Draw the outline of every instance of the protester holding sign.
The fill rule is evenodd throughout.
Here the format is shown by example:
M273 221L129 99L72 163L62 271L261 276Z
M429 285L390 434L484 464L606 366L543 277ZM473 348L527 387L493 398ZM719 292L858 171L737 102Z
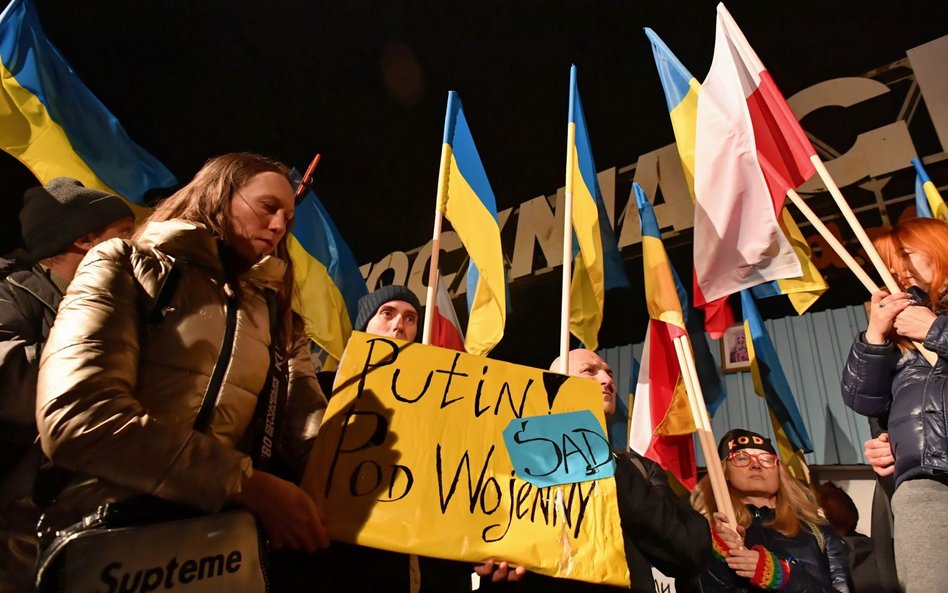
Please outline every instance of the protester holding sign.
M851 593L847 546L829 528L821 516L812 492L794 479L780 461L770 440L752 431L735 429L726 433L719 443L718 449L737 519L738 526L729 525L726 515L717 511L708 476L701 480L692 495L692 505L712 522L713 556L701 578L701 588L705 593L781 591L788 593Z
M358 303L358 314L354 329L371 334L411 341L416 341L421 317L421 305L416 295L407 287L400 285L386 285L362 297Z
M948 353L948 223L931 217L906 220L875 240L875 246L905 292L892 294L882 291L873 294L867 330L855 339L842 375L842 392L845 403L857 413L873 417L888 416L888 435L894 455L896 487L892 502L896 562L900 580L907 592L940 590L948 579L948 564L942 561L940 552L948 536L948 442L945 427L947 378L944 372ZM919 342L938 355L933 368L911 342Z
M471 566L467 563L421 557L413 570L410 555L385 550L337 542L318 560L321 584L328 590L342 590L405 593L412 590L424 592L449 592L469 591ZM418 336L421 319L421 305L416 295L407 287L400 285L385 285L362 297L358 303L358 312L354 329L369 334L414 342ZM370 565L373 570L364 570Z
M325 402L317 383L301 321L289 309L294 279L284 239L294 216L294 192L285 165L250 153L236 153L210 159L190 183L159 205L131 241L111 240L96 247L86 256L66 294L43 354L38 383L37 420L43 449L56 465L75 472L44 517L47 534L78 521L104 504L135 499L151 510L169 502L213 514L230 502L248 509L257 517L274 547L314 551L328 544L324 520L312 499L291 481L275 475L280 466L288 478L305 463ZM168 564L168 580L193 578ZM226 568L241 567L240 558Z
M623 536L625 554L631 576L631 592L652 593L654 588L651 572L652 565L669 577L683 580L695 577L703 568L711 552L708 524L670 489L664 472L658 464L633 452L615 455L617 464L615 473L620 523ZM616 392L611 367L592 350L576 349L569 352L569 375L595 380L601 385L603 411L607 417L616 410ZM582 592L627 590L614 587L546 577L528 572L519 583L492 586L517 591L535 591ZM552 372L561 369L559 357L551 365ZM486 577L488 572L477 571Z

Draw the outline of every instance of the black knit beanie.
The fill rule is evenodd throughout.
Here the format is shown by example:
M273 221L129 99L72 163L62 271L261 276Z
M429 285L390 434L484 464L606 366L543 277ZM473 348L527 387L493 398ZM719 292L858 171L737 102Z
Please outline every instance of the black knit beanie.
M72 242L86 234L95 231L123 218L132 218L134 214L121 198L103 191L87 188L78 180L66 177L59 177L51 180L47 185L30 188L24 193L24 204L20 212L21 232L25 248L33 262L62 253Z
M358 303L358 314L354 330L359 331L365 331L369 322L384 304L391 301L404 301L413 306L420 316L422 308L418 299L412 291L403 285L388 285L379 288L361 298Z
M724 460L732 453L741 449L760 449L776 455L776 451L771 442L771 440L757 433L742 429L732 429L725 434L720 441L718 447L718 451L720 459Z

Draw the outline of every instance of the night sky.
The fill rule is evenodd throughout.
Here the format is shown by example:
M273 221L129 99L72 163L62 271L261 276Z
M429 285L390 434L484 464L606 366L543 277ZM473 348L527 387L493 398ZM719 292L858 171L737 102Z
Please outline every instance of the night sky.
M317 151L323 155L314 186L361 264L376 261L393 250L412 250L430 238L447 90L458 90L500 210L540 195L550 195L563 185L569 65L575 63L598 170L635 163L637 156L673 142L673 135L644 27L652 27L700 81L708 69L714 44L715 2L404 0L331 2L163 1L36 1L46 32L90 89L119 118L132 138L166 164L184 183L209 156L240 150L263 152L303 169ZM948 24L937 2L798 1L780 2L732 1L726 5L787 97L812 84L839 76L857 76L906 56L904 51L948 33ZM540 365L556 348L556 322L559 274L548 274L545 280L525 281L512 292L513 313L497 357ZM28 171L3 152L0 167L3 183L3 252L16 245L16 213L23 190L36 182ZM636 327L606 332L605 345L626 343L644 331L640 293L622 295L608 306L624 312L610 325ZM868 123L841 125L834 138L845 151L858 133L877 125L867 113ZM624 252L630 276L642 276L635 246ZM920 138L915 145L923 155L941 151L933 139ZM827 303L846 301L829 293ZM617 194L620 209L627 198Z

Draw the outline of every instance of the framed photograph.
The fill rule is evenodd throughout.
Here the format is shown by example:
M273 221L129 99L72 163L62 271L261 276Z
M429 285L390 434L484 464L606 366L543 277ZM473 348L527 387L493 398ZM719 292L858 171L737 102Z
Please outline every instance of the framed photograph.
M732 373L750 370L751 366L743 324L737 324L727 328L720 341L721 355L721 365L723 373Z

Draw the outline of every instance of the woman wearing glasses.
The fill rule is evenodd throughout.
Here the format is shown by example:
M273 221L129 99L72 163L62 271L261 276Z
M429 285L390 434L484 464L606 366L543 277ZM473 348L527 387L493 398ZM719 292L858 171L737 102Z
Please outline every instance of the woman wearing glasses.
M701 577L701 586L704 593L779 591L787 593L850 593L847 552L844 542L834 536L821 517L812 493L789 474L780 462L769 439L750 431L736 429L728 432L720 441L718 449L738 525L732 527L723 513L717 512L708 476L701 480L692 495L692 505L712 523L713 556Z

